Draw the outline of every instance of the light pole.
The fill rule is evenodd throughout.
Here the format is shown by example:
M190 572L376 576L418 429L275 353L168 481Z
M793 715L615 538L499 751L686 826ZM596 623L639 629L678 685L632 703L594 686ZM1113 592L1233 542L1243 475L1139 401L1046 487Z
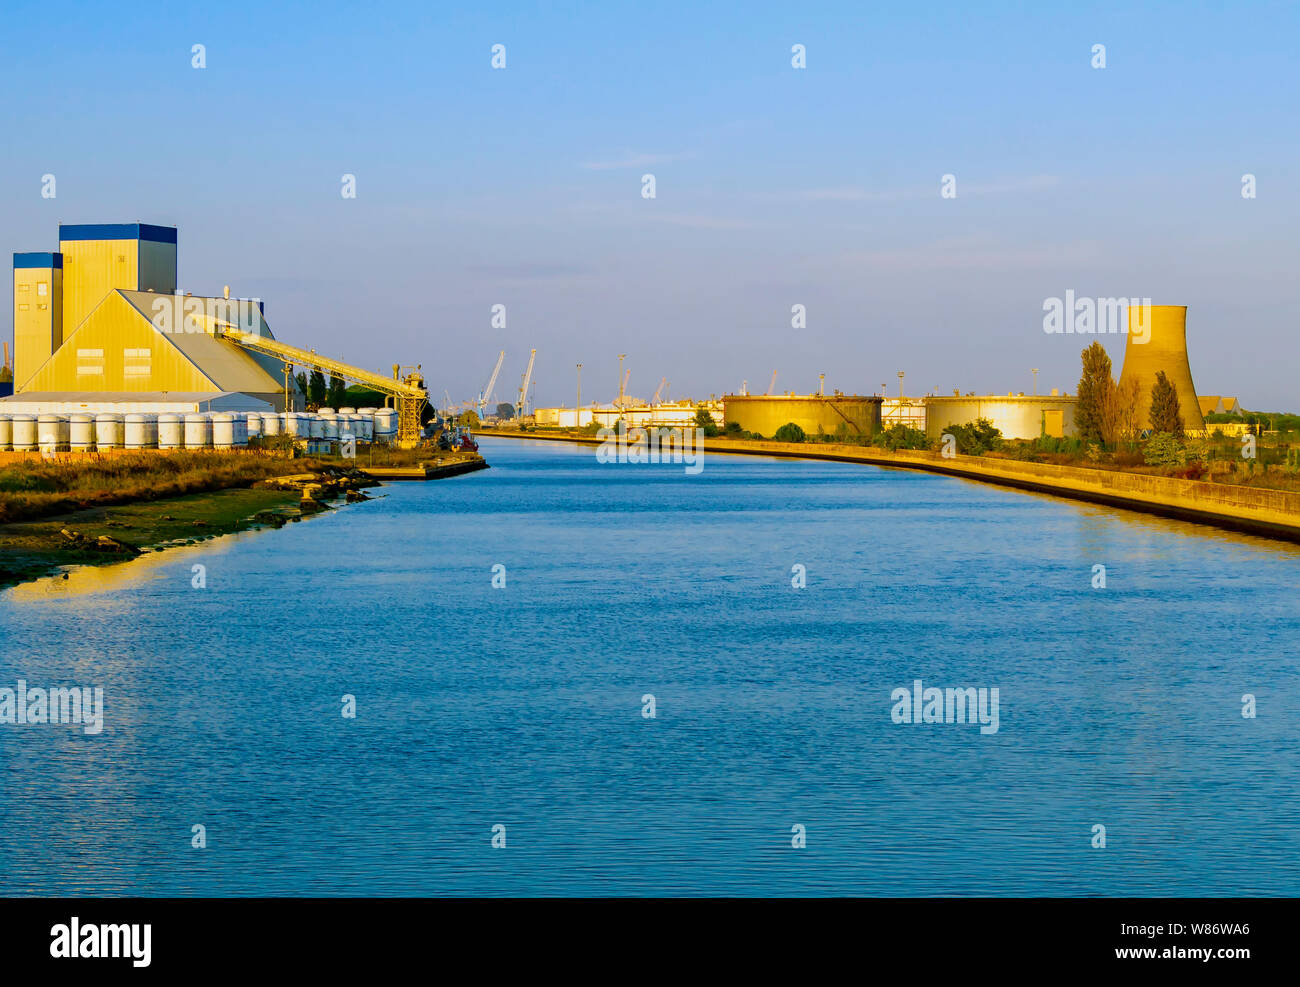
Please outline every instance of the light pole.
M581 363L576 364L577 374L577 401L575 407L580 409L581 405L581 371L584 364Z
M900 402L903 398L904 394L904 381L905 373L901 370L896 373L899 380L900 392L899 391Z
M620 409L623 407L624 399L624 387L623 364L626 354L619 354L619 359L620 363L619 368L619 398L618 402Z
M1037 376L1039 372L1038 368L1034 368L1030 370L1033 375L1034 384L1033 382L1033 393L1036 397L1037 393Z

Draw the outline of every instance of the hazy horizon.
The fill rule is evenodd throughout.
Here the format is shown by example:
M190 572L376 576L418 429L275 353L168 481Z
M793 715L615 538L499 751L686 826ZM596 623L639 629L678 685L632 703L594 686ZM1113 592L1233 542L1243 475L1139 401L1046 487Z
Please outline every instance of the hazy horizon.
M828 389L872 393L906 371L908 393L1025 391L1076 390L1083 337L1043 333L1043 301L1057 296L1134 297L1187 306L1189 356L1198 393L1236 396L1250 410L1300 411L1294 388L1298 260L1296 8L1274 4L1023 11L990 4L867 12L855 6L646 7L433 11L417 6L294 5L274 12L249 3L186 12L155 3L116 13L78 2L58 7L21 1L10 6L0 71L9 91L0 119L11 139L0 161L7 253L58 249L58 223L144 222L178 226L181 289L261 297L276 336L372 369L421 362L433 398L471 399L506 349L497 398L512 402L531 347L537 349L537 404L573 404L580 361L584 403L616 395L619 353L627 353L631 393L648 398L666 375L673 397L765 389L775 368L778 390L813 391L823 371ZM1102 336L1118 372L1125 338ZM791 306L806 306L807 328L791 329ZM942 176L956 176L957 198L940 197ZM341 197L342 176L356 176L356 199ZM794 44L806 46L806 69L791 66ZM1105 44L1106 68L1092 68L1093 45ZM1245 174L1255 175L1257 199L1242 198ZM506 305L506 329L490 325L496 304ZM192 68L193 45L205 45L206 68ZM506 68L491 67L495 44L506 46ZM56 198L42 198L44 175L56 176ZM641 197L645 173L655 175L655 199Z

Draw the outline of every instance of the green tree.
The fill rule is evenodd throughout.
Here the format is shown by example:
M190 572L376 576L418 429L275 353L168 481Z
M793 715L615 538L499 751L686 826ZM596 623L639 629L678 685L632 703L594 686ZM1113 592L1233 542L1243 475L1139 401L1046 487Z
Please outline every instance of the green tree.
M308 385L309 389L308 396L309 401L318 408L326 404L327 386L324 374L319 370L312 370Z
M958 451L964 455L980 456L989 451L998 449L1002 444L1003 439L1000 431L988 418L979 418L974 422L949 427L946 431L954 436Z
M308 384L308 380L306 372L300 371L294 377L295 382L300 393L305 401L309 393Z
M782 442L801 443L805 441L806 435L803 429L795 423L789 422L777 429L774 436L774 440Z
M340 407L346 405L346 385L343 379L337 376L331 376L328 388L328 406L332 407L337 410Z
M901 449L910 449L914 450L925 449L929 447L929 441L924 431L901 423L895 423L877 435L875 442L878 446L894 451Z
M459 415L457 419L457 424L473 429L477 429L480 425L480 421L475 411L471 410L466 410Z
M1162 431L1152 435L1143 450L1144 460L1147 465L1160 467L1171 466L1185 466L1189 454L1177 435Z
M1085 442L1103 442L1103 418L1104 404L1112 385L1112 364L1107 352L1099 342L1095 341L1082 352L1082 371L1078 387L1078 398L1075 411L1075 423L1079 438Z
M703 434L707 437L718 436L719 430L711 414L705 406L702 405L698 407L694 420L695 425L703 430Z
M1153 433L1168 433L1178 438L1182 438L1185 430L1177 390L1168 380L1164 371L1158 371L1151 392L1150 422Z
M514 418L514 408L513 404L506 402L497 403L496 410L496 417L507 420Z

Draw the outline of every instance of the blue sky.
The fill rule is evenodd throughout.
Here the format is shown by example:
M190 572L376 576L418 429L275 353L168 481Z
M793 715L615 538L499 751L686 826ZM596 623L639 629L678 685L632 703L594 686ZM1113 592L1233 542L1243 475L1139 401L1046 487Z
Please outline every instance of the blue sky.
M126 15L94 3L19 3L8 5L0 51L1 119L0 189L6 252L56 248L58 222L149 222L179 226L182 288L263 297L276 335L371 368L422 362L433 394L468 399L484 382L500 349L508 353L497 395L510 401L531 347L537 347L537 403L574 403L575 364L582 361L584 400L614 396L619 353L628 353L632 392L648 398L664 375L674 397L765 387L775 368L780 389L813 390L822 371L830 388L870 393L905 369L909 392L1030 390L1035 366L1041 388L1075 389L1082 338L1042 333L1043 300L1061 296L1148 296L1157 304L1186 304L1193 375L1200 393L1236 394L1248 408L1300 411L1294 384L1300 365L1300 192L1300 12L1295 4L916 5L690 4L134 4ZM791 329L791 305L807 306L807 329ZM957 199L939 197L942 175L957 176ZM43 174L57 176L57 199L40 197ZM1258 198L1240 197L1244 173L1257 176ZM806 45L807 69L792 69L790 47ZM207 68L191 68L191 45L206 45ZM641 198L641 174L655 174L656 199ZM490 327L491 306L506 305L507 328ZM491 69L491 47L506 45L507 68ZM356 175L357 198L339 195L344 173ZM1096 43L1106 45L1106 69L1090 67ZM1124 337L1105 338L1118 370Z

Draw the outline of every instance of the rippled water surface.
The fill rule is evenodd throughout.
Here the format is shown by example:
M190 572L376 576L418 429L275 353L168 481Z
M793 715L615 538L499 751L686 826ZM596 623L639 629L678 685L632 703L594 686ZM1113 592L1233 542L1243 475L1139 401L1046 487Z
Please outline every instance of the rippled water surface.
M1300 894L1299 554L1285 545L943 477L843 464L711 456L699 477L672 466L597 464L591 448L488 439L490 471L448 481L384 487L383 498L296 524L0 594L0 686L99 685L106 691L106 724L99 737L65 726L0 726L0 894L926 894L1139 895ZM895 725L890 693L918 678L937 687L999 687L1000 730L983 736L975 725ZM192 565L207 566L208 588L191 588ZM1107 588L1091 588L1093 564L1107 566ZM190 848L193 825L206 826L207 849ZM791 587L793 565L806 566L807 589ZM356 696L356 720L341 717L343 695ZM790 847L794 825L806 826L807 848ZM1257 697L1258 717L1242 718L1245 693ZM493 565L506 566L506 588L491 588ZM1107 848L1091 847L1095 824L1106 826ZM491 847L495 825L506 826L506 848ZM655 697L656 719L641 716L645 695Z

